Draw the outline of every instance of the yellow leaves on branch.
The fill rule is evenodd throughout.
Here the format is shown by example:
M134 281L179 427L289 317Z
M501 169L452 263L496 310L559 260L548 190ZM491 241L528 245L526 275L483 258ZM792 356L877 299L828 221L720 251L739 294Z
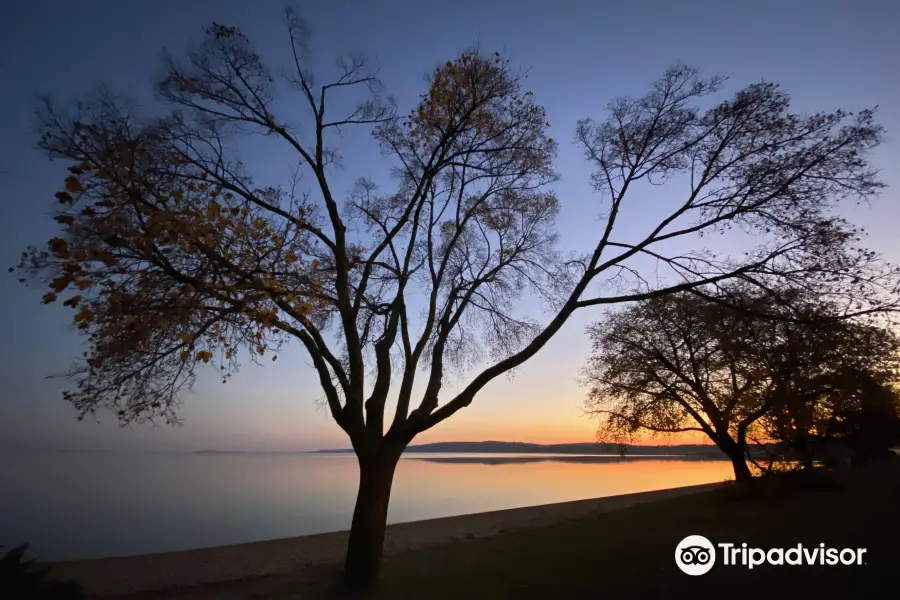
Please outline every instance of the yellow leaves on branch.
M418 106L412 110L402 124L409 144L429 148L436 138L443 139L450 131L490 139L499 146L515 141L516 146L526 144L542 153L544 148L538 148L547 114L542 107L534 103L534 94L529 91L520 94L518 78L508 70L509 60L503 59L499 53L488 55L463 53L457 60L443 64L434 71L429 92ZM538 162L538 169L544 163Z
M110 179L100 182L99 169L76 165L64 180L64 190L56 193L60 211L53 219L69 231L48 241L49 250L41 253L51 266L57 269L43 298L45 304L59 300L72 309L78 330L90 330L95 356L118 352L118 344L147 344L151 334L167 328L180 343L173 349L172 360L209 363L221 349L223 359L233 362L237 354L220 331L210 335L190 329L189 318L197 313L206 319L206 308L198 295L217 291L223 296L240 297L243 292L235 285L234 276L226 265L222 279L202 279L161 289L142 265L135 265L130 259L132 255L148 256L154 246L178 261L179 248L193 260L205 244L241 268L261 270L269 297L262 301L253 300L252 309L245 314L256 321L252 326L265 334L249 343L250 351L262 356L267 351L267 333L278 324L278 302L285 308L295 307L300 319L314 310L305 294L294 294L288 302L282 303L287 291L278 273L285 271L284 265L305 264L302 247L295 242L290 229L262 215L250 203L195 174L198 180L159 187L150 186L144 202L134 207L126 199L136 180L128 179L113 165ZM170 305L148 307L144 299L157 290L163 292ZM76 289L91 290L90 303L78 294L67 299L63 292ZM257 264L262 253L268 257L262 265ZM86 205L70 208L76 200ZM312 270L318 269L318 261L313 261Z
M79 329L84 329L88 328L91 323L94 319L94 315L90 308L85 304L76 314L74 319Z

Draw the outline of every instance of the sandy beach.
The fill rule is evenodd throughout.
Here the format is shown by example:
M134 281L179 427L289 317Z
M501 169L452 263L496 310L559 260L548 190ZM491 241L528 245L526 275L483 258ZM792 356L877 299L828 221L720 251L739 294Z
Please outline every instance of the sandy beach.
M90 597L106 597L157 591L182 589L211 584L300 573L305 569L341 562L346 547L348 531L209 548L127 557L52 563L54 577L78 579ZM387 528L385 552L391 554L440 544L458 539L489 536L499 533L548 525L601 512L606 512L657 500L709 490L721 484L714 483L616 496L394 524Z

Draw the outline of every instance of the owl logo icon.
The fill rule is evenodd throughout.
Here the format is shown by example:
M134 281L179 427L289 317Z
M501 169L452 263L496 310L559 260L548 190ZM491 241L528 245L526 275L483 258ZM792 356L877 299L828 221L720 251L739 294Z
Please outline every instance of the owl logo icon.
M693 576L702 575L708 572L715 563L715 548L711 541L701 535L689 535L678 544L675 551L675 558L676 564L682 572Z

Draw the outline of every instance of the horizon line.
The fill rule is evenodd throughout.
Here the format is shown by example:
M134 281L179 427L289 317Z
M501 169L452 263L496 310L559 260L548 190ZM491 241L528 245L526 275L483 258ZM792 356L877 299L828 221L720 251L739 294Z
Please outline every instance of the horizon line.
M238 449L216 448L176 449L103 448L71 448L24 446L0 447L0 452L19 451L44 451L62 453L99 453L126 452L138 454L186 454L209 453L254 454L270 454L339 453L343 452L352 453L352 447L305 449ZM621 442L599 441L542 443L538 442L488 440L470 441L452 441L429 442L418 444L410 444L405 450L417 447L456 444L501 444L514 445L518 444L541 447L611 445L616 445ZM629 447L662 447L707 446L716 447L711 443L663 443L642 442L624 444Z

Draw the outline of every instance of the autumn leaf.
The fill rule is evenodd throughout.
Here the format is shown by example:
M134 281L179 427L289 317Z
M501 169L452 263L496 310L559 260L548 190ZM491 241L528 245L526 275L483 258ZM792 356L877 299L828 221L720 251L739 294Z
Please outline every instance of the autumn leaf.
M44 304L48 304L54 302L57 298L57 297L56 293L52 292L48 292L43 296L42 301Z
M86 324L90 323L94 319L94 315L90 308L85 304L81 309L75 316L75 320L81 324Z
M65 178L65 187L68 192L76 193L84 190L78 178L71 175Z
M61 238L52 238L48 244L49 248L53 254L59 258L67 258L69 254L68 249L68 242Z
M53 279L50 284L54 291L58 293L66 289L72 280L68 275L63 275Z
M196 353L196 360L199 360L207 364L213 356L211 352L204 350Z

